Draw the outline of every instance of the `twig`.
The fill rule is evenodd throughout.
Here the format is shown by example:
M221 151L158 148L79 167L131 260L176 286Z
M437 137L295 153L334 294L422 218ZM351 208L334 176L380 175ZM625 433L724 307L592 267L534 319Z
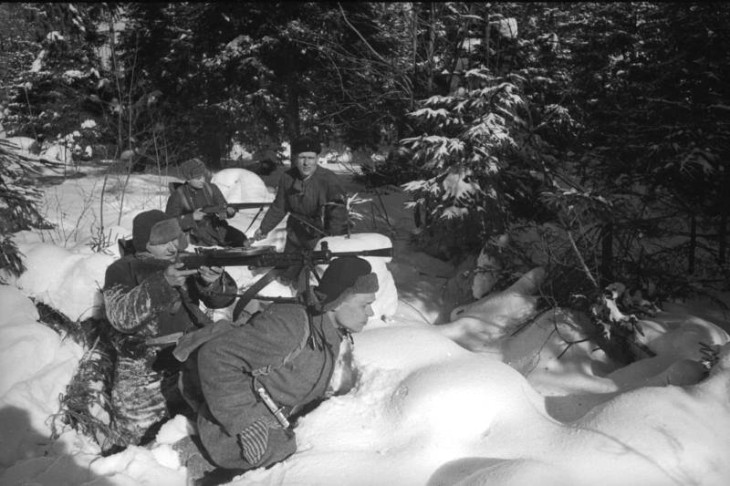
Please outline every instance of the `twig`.
M594 277L592 275L579 250L573 238L572 234L570 230L566 230L566 233L571 246L575 253L585 273L589 279L596 289L600 288Z

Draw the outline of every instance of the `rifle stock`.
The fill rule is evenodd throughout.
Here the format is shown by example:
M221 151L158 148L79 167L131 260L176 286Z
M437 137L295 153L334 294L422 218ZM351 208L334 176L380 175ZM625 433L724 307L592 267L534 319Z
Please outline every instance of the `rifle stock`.
M195 253L183 252L179 255L180 261L184 263L184 267L190 269L206 266L210 267L215 266L219 267L234 266L286 268L296 265L303 265L310 264L315 265L328 263L334 258L346 256L373 257L393 257L392 248L383 248L371 250L338 252L330 251L325 241L320 250L278 253L273 251L273 248L268 248L258 252L256 247L249 249L206 249L198 248Z

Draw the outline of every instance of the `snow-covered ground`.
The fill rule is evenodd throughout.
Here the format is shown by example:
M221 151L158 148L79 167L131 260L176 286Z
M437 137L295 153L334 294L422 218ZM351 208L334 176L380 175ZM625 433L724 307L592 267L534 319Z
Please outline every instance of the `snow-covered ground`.
M728 341L726 318L721 312L674 302L653 319L641 321L647 345L658 354L620 369L590 342L581 342L582 334L573 314L549 312L521 331L517 326L534 311L536 286L542 275L538 268L506 291L487 296L464 308L453 322L435 324L444 307L444 276L454 275L454 267L407 248L412 219L403 207L404 195L393 191L362 206L368 216L360 223L359 232L383 234L330 240L332 250L368 249L393 244L394 259L372 260L385 284L378 298L378 316L355 339L355 355L360 377L351 393L330 399L301 420L297 427L298 453L267 470L256 470L234 479L231 484L304 486L571 485L730 485L730 463L725 457L730 445L730 352L723 353L710 378L700 381L700 343L723 345ZM109 457L101 457L95 442L67 428L51 442L52 417L85 349L42 324L30 297L54 307L74 321L97 314L105 267L117 257L116 238L130 235L132 218L141 210L164 207L172 177L150 174L105 180L101 168L86 167L81 178L49 178L43 208L56 230L20 233L15 236L29 270L0 291L0 485L185 485L187 474L171 444L195 430L182 416L169 421L149 447L133 447ZM274 192L250 172L227 168L214 178L231 202L271 200ZM261 219L256 209L241 211L231 222L252 235ZM282 225L260 244L283 246L284 234ZM249 270L235 270L239 285L249 285L254 277Z

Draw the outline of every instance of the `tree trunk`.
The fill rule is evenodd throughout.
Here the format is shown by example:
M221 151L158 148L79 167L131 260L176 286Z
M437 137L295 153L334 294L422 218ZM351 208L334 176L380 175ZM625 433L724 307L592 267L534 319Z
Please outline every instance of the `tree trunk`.
M725 263L726 245L726 232L727 222L728 216L726 207L725 207L721 216L720 222L719 235L718 234L719 242L719 252L718 261L721 266Z
M607 285L613 281L612 265L613 255L613 223L607 223L603 230L601 243L602 247L601 260L601 285L603 286Z
M430 3L428 32L429 32L427 56L428 56L428 71L427 90L428 96L432 96L434 93L434 67L433 62L435 43L435 36L436 34L434 25L436 16L434 3Z
M286 118L287 126L286 128L290 141L296 139L300 134L299 95L298 85L295 78L291 77L288 81L287 86L287 97Z
M688 260L688 273L693 275L695 268L695 261L696 239L697 237L696 232L697 230L696 217L692 214L690 224L690 242Z
M410 108L412 111L415 106L415 92L417 88L417 59L418 37L418 4L413 3L411 4L412 10L412 44L413 66L411 83L412 87L411 91Z

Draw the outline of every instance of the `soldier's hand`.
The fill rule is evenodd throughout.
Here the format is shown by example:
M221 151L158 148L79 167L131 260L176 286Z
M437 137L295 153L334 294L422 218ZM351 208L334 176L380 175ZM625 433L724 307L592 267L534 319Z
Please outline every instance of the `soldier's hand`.
M265 236L260 229L257 229L254 234L252 238L252 240L253 242L258 241L265 238Z
M203 219L206 213L204 212L200 209L196 209L192 214L195 221L199 221Z
M232 207L228 206L226 209L226 214L228 218L230 218L234 216L238 211L238 210Z
M170 265L167 267L163 275L167 282L173 287L178 287L183 286L187 277L194 274L198 273L198 270L194 269L185 269L181 268L185 263L179 262Z
M200 277L204 280L207 285L211 284L216 281L221 277L223 273L223 269L220 267L213 267L201 266L198 271Z

